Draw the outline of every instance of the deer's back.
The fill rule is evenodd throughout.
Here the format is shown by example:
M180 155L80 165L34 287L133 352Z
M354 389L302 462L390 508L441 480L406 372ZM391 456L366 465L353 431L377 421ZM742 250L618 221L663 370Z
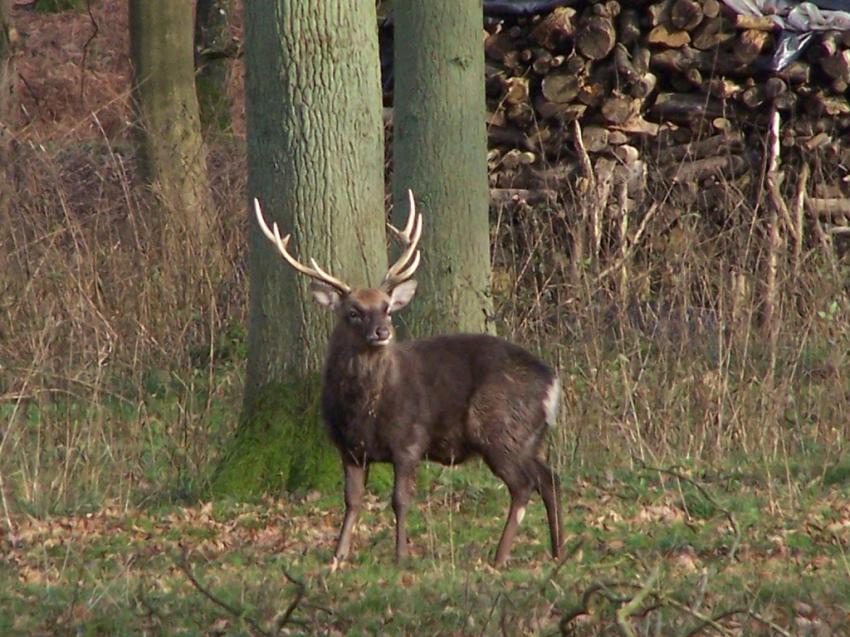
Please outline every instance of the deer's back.
M409 422L422 422L429 435L427 457L444 463L459 462L472 453L483 453L489 449L499 448L504 453L526 453L536 451L546 427L546 397L557 380L552 370L540 360L522 348L497 337L478 334L460 334L408 342L398 345L402 357L409 357L412 365L418 365L416 377L418 399L414 411L406 415Z
M527 351L500 338L477 334L458 334L399 343L382 359L371 359L362 367L360 379L341 375L342 364L334 365L327 376L323 407L332 438L343 451L358 459L389 462L396 454L421 451L429 459L448 464L461 462L470 455L497 447L504 453L527 453L536 449L546 428L546 398L556 380L551 369Z

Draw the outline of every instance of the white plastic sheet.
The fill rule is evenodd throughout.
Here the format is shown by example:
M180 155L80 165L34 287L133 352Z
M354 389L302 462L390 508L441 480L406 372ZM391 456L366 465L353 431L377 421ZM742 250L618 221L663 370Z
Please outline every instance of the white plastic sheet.
M725 4L738 14L753 16L769 16L781 32L770 66L771 70L780 70L788 65L801 54L816 32L833 30L842 31L850 31L850 0L818 0L814 2L793 2L789 0L724 0Z

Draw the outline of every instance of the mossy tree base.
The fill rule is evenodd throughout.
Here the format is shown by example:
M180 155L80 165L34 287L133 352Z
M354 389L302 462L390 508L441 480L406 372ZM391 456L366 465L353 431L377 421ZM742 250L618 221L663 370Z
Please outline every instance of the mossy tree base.
M329 440L320 416L320 389L318 377L282 383L272 383L259 390L251 404L245 405L241 423L213 477L212 490L214 495L244 498L267 494L313 489L326 491L340 487L342 475L338 453Z
M224 457L214 473L211 486L213 495L219 497L249 498L267 494L313 490L327 492L341 490L342 470L338 452L328 438L320 413L320 380L316 377L283 383L270 384L257 392L257 398L244 408L242 420ZM391 465L371 465L369 472L369 485L371 489L387 494L393 482Z

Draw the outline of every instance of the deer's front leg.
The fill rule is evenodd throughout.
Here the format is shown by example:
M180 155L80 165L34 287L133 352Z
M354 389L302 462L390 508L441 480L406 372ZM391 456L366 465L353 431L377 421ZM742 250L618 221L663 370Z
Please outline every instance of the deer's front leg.
M407 557L408 552L407 545L407 535L406 528L407 514L412 496L418 462L407 461L394 464L394 470L395 476L392 503L396 518L396 560L400 562Z
M343 560L348 556L350 549L352 532L362 506L365 489L366 473L366 466L353 464L344 460L345 498L345 514L334 556L334 563Z

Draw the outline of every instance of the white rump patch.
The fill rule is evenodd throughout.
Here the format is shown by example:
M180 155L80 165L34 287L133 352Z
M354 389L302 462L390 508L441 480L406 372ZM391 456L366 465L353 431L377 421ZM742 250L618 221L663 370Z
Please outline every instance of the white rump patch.
M544 412L547 425L552 429L556 424L560 403L561 389L558 377L554 378L545 395L543 401Z

